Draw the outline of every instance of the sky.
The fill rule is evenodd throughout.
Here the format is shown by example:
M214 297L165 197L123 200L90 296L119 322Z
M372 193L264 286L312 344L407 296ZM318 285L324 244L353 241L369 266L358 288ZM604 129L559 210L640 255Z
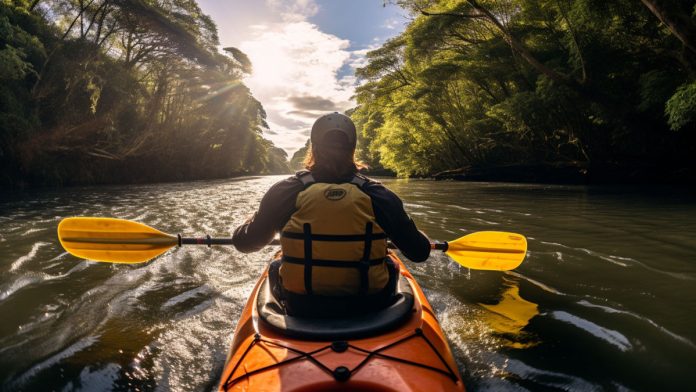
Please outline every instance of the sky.
M378 47L388 39L402 32L408 22L406 13L397 6L383 4L383 0L198 0L201 9L217 23L221 47L237 47L249 56L254 72L243 80L266 110L270 129L263 135L291 155L306 143L313 121L323 114L335 111L342 112L355 106L353 96L357 81L354 75L354 69L364 64L367 51Z

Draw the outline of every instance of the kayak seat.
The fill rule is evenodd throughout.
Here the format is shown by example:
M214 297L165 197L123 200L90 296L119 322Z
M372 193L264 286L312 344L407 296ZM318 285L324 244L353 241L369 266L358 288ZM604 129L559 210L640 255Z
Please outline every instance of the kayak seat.
M283 307L272 293L268 277L263 280L257 296L257 309L259 317L271 329L286 336L298 338L305 340L323 340L332 341L362 338L379 334L399 326L413 314L414 296L411 286L405 276L400 276L394 300L387 308L343 318L315 318L291 316L286 314Z

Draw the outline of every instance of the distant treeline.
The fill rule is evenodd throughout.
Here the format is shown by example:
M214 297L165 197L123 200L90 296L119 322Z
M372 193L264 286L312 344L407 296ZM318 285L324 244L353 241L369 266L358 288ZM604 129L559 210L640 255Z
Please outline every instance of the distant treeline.
M684 0L610 0L393 0L414 17L404 32L368 54L369 63L356 73L365 83L357 90L358 107L352 116L361 130L360 158L375 167L383 166L404 175L429 175L444 171L451 173L494 172L501 167L514 178L513 166L546 172L555 167L596 180L646 180L693 181L696 176L696 2Z
M194 0L0 0L0 179L0 185L7 186L163 181L225 177L242 174L287 172L287 154L260 135L267 126L263 108L241 81L242 75L251 72L251 64L242 51L227 47L224 54L219 53L216 26L200 9Z
M304 170L304 163L307 153L310 148L310 139L307 139L305 145L295 152L290 159L289 164L291 170L295 171Z

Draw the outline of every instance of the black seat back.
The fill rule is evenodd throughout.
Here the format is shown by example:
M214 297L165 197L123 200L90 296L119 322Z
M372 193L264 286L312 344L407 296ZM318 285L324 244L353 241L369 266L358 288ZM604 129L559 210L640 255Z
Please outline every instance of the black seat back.
M407 279L401 275L393 303L386 308L349 317L317 318L290 316L286 314L283 307L272 294L268 279L265 279L260 288L257 299L257 308L260 319L272 329L286 336L306 340L323 340L330 341L354 339L373 336L392 329L402 324L413 314L414 300L413 290Z

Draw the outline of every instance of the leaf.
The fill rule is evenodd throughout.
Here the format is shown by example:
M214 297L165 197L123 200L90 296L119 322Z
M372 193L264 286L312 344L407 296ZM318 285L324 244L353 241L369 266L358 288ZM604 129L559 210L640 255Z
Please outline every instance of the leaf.
M671 129L676 131L684 127L688 124L696 120L696 82L692 82L679 87L675 93L667 102L665 109L665 113L668 118L668 122Z
M248 74L252 74L252 64L247 55L240 50L234 47L227 47L222 49L230 54L237 62L241 68L244 73Z

